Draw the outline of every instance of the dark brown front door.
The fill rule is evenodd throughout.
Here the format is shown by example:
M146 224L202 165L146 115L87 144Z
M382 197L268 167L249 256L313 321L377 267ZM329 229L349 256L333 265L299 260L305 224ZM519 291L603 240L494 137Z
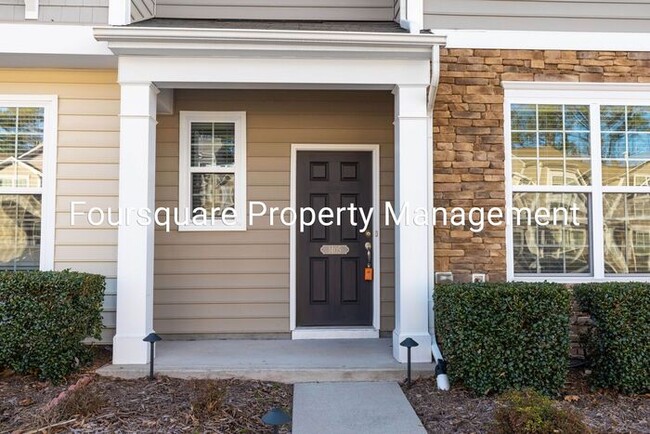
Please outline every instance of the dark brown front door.
M370 225L368 234L360 232L363 227L357 211L357 228L350 223L350 212L342 213L341 225L324 226L317 222L303 232L297 231L296 255L297 273L296 292L297 326L371 326L373 311L373 282L364 279L364 270L368 263L365 243L373 241L374 228ZM347 208L351 203L369 213L372 206L372 153L367 152L298 151L297 156L297 207L311 207L317 212L324 207L331 208L336 212L337 208Z

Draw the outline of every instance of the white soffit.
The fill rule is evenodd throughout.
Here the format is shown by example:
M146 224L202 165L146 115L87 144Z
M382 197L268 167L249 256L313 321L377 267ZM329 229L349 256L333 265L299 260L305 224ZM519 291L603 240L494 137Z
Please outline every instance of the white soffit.
M99 42L94 39L91 25L61 25L29 23L3 23L0 29L0 43L0 67L66 67L74 68L115 67L117 62L115 57L105 42Z

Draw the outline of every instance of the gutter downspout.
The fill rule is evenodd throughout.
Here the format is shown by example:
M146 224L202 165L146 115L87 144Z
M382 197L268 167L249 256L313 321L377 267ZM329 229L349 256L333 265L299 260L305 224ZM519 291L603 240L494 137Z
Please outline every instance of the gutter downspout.
M434 259L434 230L433 225L429 225L428 244L429 242L428 255L428 262L432 271L428 273L429 299L428 297L429 309L428 326L432 339L432 353L436 366L435 372L438 388L441 390L449 390L449 381L446 372L446 364L436 339L435 328L435 318L434 303L433 299L435 282L433 269ZM431 73L431 77L427 105L427 112L429 117L428 128L428 172L427 176L429 205L433 207L433 151L434 147L433 132L433 110L440 78L440 46L435 44L432 48Z

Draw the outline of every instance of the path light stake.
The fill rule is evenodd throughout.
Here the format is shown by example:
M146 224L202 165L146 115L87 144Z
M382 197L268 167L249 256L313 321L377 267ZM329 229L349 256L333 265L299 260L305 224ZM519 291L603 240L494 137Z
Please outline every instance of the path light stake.
M163 339L160 336L152 332L142 340L146 342L150 343L150 363L149 380L154 380L154 347L156 342L157 342Z
M291 418L280 408L273 408L265 414L262 418L264 424L272 426L274 434L278 434L280 426L291 422Z
M411 386L411 349L420 345L417 342L411 338L407 338L401 342L400 346L407 348L407 386L410 390Z

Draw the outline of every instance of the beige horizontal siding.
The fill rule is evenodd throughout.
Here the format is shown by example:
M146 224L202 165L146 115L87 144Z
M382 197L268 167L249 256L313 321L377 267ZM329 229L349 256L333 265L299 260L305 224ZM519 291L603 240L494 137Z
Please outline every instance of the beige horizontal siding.
M393 21L394 11L393 0L278 0L271 2L264 0L156 0L156 18L184 18L270 20L332 20L355 21Z
M103 209L117 206L118 153L119 149L119 87L116 82L116 70L50 70L28 69L0 69L0 94L58 95L57 186L55 237L55 269L61 270L67 268L101 274L107 277L107 287L104 305L104 323L106 328L103 334L103 341L111 342L115 324L115 293L117 234L115 227L94 228L86 224L71 226L69 210L71 201L86 201L87 205L81 209L97 206Z
M650 27L650 4L645 0L477 0L425 0L425 27L432 29L474 29L519 30L578 31L623 32L647 32Z
M393 194L393 157L392 96L387 92L252 91L210 91L176 90L175 95L175 115L158 116L156 194L157 206L178 206L178 111L247 111L247 199L263 201L270 206L289 206L290 184L290 148L292 143L379 144L381 157L381 200L390 200ZM154 326L158 332L171 335L277 333L289 333L289 229L279 225L271 227L266 219L259 219L246 232L185 232L157 230L155 254ZM393 234L391 229L382 229L381 330L391 330L394 322Z

